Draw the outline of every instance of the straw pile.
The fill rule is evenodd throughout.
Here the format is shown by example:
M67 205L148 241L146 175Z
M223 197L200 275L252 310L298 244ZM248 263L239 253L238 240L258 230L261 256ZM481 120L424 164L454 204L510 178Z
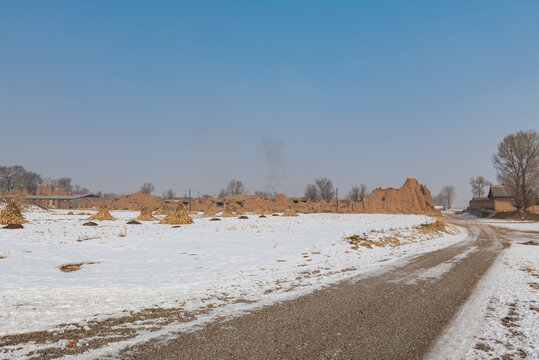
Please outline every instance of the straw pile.
M295 210L294 210L290 208L289 208L287 209L286 209L283 215L284 216L290 216L288 217L298 216L298 215Z
M218 212L217 208L213 202L210 206L205 209L203 215L206 217L211 217L215 216Z
M258 206L255 210L255 212L253 213L260 215L270 215L273 213L270 209L266 208L268 207L264 208L262 206Z
M161 206L161 207L153 212L154 215L168 215L172 212L170 210L165 208L166 207Z
M88 218L88 220L115 220L115 219L109 212L107 207L105 203L100 203L97 207L97 212L93 215Z
M151 221L158 220L156 217L152 216L152 210L148 207L143 206L140 210L140 215L134 220L143 221Z
M223 217L233 217L235 216L229 209L225 207L223 211L222 211L220 216Z
M188 210L181 202L175 210L160 221L159 224L167 224L171 225L184 224L192 224L193 222Z
M23 217L19 208L16 204L12 202L8 202L4 208L0 212L0 224L5 225L18 224L27 223L28 221Z

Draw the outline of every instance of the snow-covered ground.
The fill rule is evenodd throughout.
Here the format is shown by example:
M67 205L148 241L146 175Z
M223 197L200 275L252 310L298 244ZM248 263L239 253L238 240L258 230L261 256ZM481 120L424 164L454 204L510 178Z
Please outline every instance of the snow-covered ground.
M251 214L247 220L228 218L213 222L206 218L194 215L195 224L175 228L147 221L140 225L125 225L126 221L138 217L138 212L112 211L115 221L100 221L98 227L81 226L89 215L68 215L66 211L33 211L24 214L30 222L19 230L0 230L0 335L48 329L67 323L82 323L152 307L170 308L182 306L190 310L202 309L210 304L221 312L213 316L230 314L242 307L268 304L304 294L331 283L386 267L407 256L431 251L448 246L467 237L463 228L453 234L426 234L417 229L418 225L434 222L433 218L421 215L343 214L303 214L298 217L274 217L260 218ZM376 242L394 236L406 245L367 248L363 246L354 247L344 239L356 233ZM86 263L78 271L64 272L58 267L72 263ZM244 303L234 302L235 298L248 301Z
M481 359L504 358L539 359L539 246L527 244L530 240L537 242L539 237L533 234L526 234L525 231L539 231L539 223L498 220L479 220L492 225L522 231L511 234L512 245L505 250L487 274L480 282L472 295L446 332L439 340L429 357L435 359Z

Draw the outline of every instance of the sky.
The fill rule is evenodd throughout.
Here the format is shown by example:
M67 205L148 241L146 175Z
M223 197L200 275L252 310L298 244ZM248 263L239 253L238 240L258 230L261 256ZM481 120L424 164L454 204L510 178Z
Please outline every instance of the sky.
M153 182L157 195L172 187L178 195L216 193L233 177L241 180L249 191L266 190L302 195L306 184L321 176L330 178L343 196L354 184L365 183L370 187L400 187L407 177L415 177L435 194L447 183L457 187L457 206L464 206L471 197L469 177L481 175L496 182L491 159L504 135L539 127L539 1L194 1L0 1L0 165L20 164L47 177L70 176L74 182L95 191L126 193L137 191L143 182Z

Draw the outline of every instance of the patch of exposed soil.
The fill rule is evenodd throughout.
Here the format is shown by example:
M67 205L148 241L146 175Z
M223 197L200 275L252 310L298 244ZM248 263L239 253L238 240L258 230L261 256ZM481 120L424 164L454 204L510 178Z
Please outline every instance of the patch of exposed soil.
M92 264L97 264L102 262L100 261L94 261L90 262L86 262L74 263L66 264L62 265L59 267L61 271L66 272L71 272L80 270L80 269L83 265Z

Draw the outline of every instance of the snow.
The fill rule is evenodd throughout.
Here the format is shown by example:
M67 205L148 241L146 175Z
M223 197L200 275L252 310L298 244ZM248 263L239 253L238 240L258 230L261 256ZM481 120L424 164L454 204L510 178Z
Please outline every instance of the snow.
M532 238L524 233L514 233L511 246L503 252L489 271L479 283L471 296L426 358L439 359L482 359L503 358L505 354L510 358L539 359L539 290L533 288L531 284L539 284L539 246L523 245ZM528 223L510 222L513 228L519 230L528 229ZM505 222L495 221L496 226L506 226Z
M190 310L202 309L209 304L217 304L220 310L194 322L176 326L181 329L224 315L233 315L249 309L307 293L323 286L385 267L405 258L451 245L465 238L468 233L462 228L453 235L425 235L413 227L432 222L433 218L421 215L345 214L303 214L298 217L270 217L263 219L253 215L247 220L228 218L213 222L199 216L194 216L195 223L177 228L146 221L141 225L125 225L125 222L138 216L138 212L112 211L117 220L99 222L99 227L80 226L89 215L68 215L66 211L33 211L24 213L29 222L20 230L0 230L0 290L0 335L50 329L66 323L79 323L152 307L175 307L181 305ZM396 236L408 244L396 247L353 248L344 238L355 233L375 241L388 236ZM87 262L75 272L62 272L59 268L63 264ZM232 299L244 299L254 303L233 303ZM142 334L136 340L149 338ZM161 332L152 332L153 337Z
M539 231L539 222L529 221L523 221L501 220L490 219L488 220L480 220L484 223L498 227L502 227L507 228L514 230L527 231Z

